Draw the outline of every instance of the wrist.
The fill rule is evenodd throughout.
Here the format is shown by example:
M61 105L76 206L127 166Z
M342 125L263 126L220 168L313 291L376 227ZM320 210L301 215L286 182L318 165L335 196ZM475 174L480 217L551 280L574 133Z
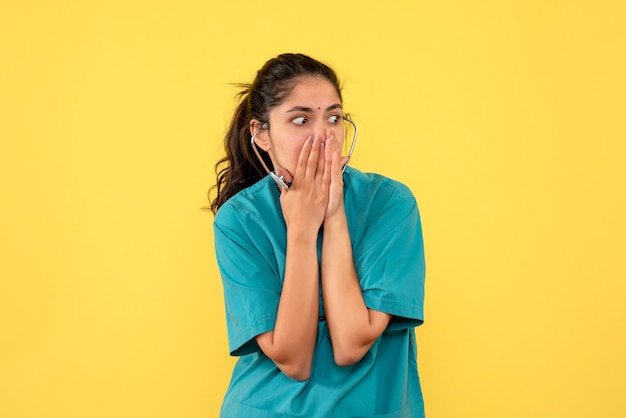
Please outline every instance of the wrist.
M319 232L319 227L315 228L307 227L287 227L287 239L288 243L312 244L316 245Z
M330 216L325 218L323 223L325 232L330 229L342 228L347 227L347 219L344 207L342 204L334 214Z

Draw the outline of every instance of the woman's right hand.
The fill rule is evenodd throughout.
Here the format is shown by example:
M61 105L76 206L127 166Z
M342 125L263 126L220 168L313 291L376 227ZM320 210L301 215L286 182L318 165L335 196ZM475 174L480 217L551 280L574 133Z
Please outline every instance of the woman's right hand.
M296 231L317 236L318 231L322 224L328 203L331 175L330 170L326 169L324 146L322 139L309 137L305 142L299 156L295 171L292 177L285 171L277 174L292 178L290 189L281 189L281 195L280 200L283 214L288 230Z

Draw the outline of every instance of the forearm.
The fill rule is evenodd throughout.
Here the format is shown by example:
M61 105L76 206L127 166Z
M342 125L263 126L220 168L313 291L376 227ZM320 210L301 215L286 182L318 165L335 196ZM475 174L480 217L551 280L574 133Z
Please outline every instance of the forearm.
M390 319L390 315L368 309L364 301L358 277L356 272L345 212L341 210L337 217L324 223L324 240L322 246L322 285L325 314L331 337L336 364L345 365L353 364L361 359L384 330Z
M258 341L265 354L272 359L285 374L297 380L303 380L309 377L317 334L319 311L319 272L316 242L317 237L310 234L306 236L288 232L285 272L275 327L273 331L258 337Z

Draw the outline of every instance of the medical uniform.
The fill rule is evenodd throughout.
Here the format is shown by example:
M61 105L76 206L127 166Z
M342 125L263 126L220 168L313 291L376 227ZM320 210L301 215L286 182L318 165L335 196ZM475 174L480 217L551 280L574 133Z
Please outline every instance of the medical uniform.
M286 251L286 228L279 201L280 191L269 176L230 198L218 211L214 223L216 253L224 288L230 355L239 356L219 415L224 418L339 417L356 417L415 418L424 416L423 403L416 362L417 353L414 328L422 323L425 271L422 234L417 204L410 190L400 183L376 174L366 174L348 166L344 174L345 207L356 269L367 307L394 315L391 322L366 355L354 365L340 367L335 364L328 327L324 319L320 320L310 379L298 382L286 376L258 347L255 336L274 329L284 274ZM318 254L321 258L322 230L318 239ZM324 315L320 288L320 316Z

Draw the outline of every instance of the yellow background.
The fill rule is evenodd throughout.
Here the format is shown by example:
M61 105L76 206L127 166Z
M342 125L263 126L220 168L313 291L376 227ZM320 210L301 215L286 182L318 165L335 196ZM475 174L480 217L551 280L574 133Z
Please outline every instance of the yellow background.
M420 203L427 254L426 323L417 332L421 375L428 417L624 417L626 381L626 125L626 7L623 1L362 1L274 2L249 1L5 1L0 5L0 417L216 417L234 362L228 358L222 292L212 246L212 215L202 211L206 189L214 182L213 165L220 155L221 139L234 106L232 82L249 81L266 59L285 51L305 52L334 65L345 82L345 104L362 129L352 165L398 179L409 185Z

